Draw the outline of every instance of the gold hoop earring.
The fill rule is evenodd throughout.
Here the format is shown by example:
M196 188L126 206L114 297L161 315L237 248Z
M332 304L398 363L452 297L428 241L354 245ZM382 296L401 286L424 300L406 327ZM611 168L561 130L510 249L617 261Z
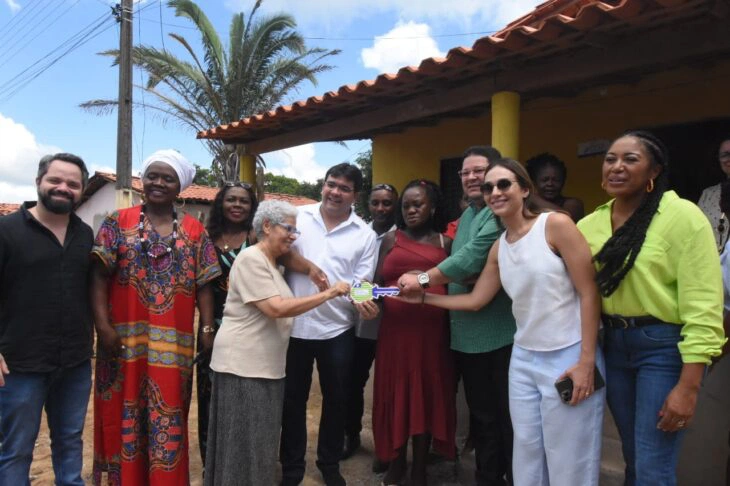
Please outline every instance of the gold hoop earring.
M182 200L182 204L181 205L177 204L174 204L175 208L179 211L181 211L185 206L186 202L183 198Z
M649 179L649 181L646 190L647 193L651 193L654 189L654 181L653 179Z

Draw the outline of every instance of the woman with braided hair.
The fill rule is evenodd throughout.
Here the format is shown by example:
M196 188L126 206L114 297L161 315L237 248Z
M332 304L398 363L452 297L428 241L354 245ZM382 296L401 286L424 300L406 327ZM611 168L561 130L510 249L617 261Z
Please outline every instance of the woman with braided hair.
M676 485L675 470L682 433L693 417L699 388L707 365L713 356L719 355L724 341L722 322L722 285L719 261L711 227L699 208L668 189L668 158L666 149L660 140L646 132L630 131L615 140L606 154L602 168L602 187L613 199L582 220L579 225L591 248L597 270L596 278L602 298L602 319L605 329L604 349L606 365L607 401L620 433L626 468L626 485Z

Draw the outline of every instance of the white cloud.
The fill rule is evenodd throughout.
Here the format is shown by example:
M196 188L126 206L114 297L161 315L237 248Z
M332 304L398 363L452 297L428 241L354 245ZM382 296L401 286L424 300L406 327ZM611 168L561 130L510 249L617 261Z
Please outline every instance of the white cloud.
M267 165L267 171L277 175L282 175L296 179L300 181L315 182L318 178L323 178L326 172L326 168L318 163L315 159L315 148L313 144L308 144L277 151L263 155Z
M59 148L39 143L31 132L23 125L0 114L0 163L0 192L2 196L0 202L19 202L30 199L34 201L36 192L35 187L35 180L38 162L44 154L60 152Z
M365 19L379 14L388 13L405 20L428 20L434 26L449 23L467 28L473 31L484 31L500 29L513 20L529 12L545 0L463 0L455 1L433 0L357 0L343 1L321 0L267 0L261 7L268 12L286 12L292 15L299 24L324 29L323 35L333 30L340 31L357 19ZM231 10L249 12L252 1L248 0L226 0L226 4Z
M406 23L398 22L395 27L384 35L376 37L372 47L362 49L361 56L364 67L377 69L379 73L393 73L404 66L413 65L418 65L423 59L431 57L442 57L446 54L440 51L436 42L430 35L430 28L427 24L410 21Z
M0 203L21 203L25 201L33 201L37 199L37 193L35 185L16 185L0 181L0 194L3 194L0 198Z
M11 9L12 13L14 13L18 12L21 8L21 6L14 0L5 0L6 5Z

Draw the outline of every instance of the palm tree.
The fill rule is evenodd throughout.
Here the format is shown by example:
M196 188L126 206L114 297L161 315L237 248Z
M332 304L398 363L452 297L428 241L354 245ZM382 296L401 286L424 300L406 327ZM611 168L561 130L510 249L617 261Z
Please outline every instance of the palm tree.
M316 85L316 75L333 67L323 61L341 51L306 47L303 37L297 32L295 20L286 13L253 19L263 0L257 0L246 20L243 13L234 14L231 21L228 47L224 48L220 38L205 14L193 0L169 0L168 6L175 9L175 16L191 20L199 32L203 49L202 57L197 54L185 37L175 33L168 34L190 55L188 60L180 59L167 50L143 45L132 48L132 63L147 74L147 83L137 88L152 96L153 102L134 104L153 110L165 120L173 120L196 132L270 110L280 104L306 80ZM232 149L219 140L203 140L213 157L212 169L218 177L237 174ZM109 113L117 107L119 101L98 99L81 104L82 108L98 114ZM115 58L114 65L118 64L120 50L112 49L99 54ZM258 163L263 166L263 160L258 157Z

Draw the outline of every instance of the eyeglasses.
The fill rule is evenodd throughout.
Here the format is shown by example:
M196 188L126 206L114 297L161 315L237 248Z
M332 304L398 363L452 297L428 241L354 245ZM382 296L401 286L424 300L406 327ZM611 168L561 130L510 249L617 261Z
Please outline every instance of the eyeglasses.
M482 193L485 195L491 195L495 187L503 192L509 189L512 185L512 184L518 182L507 179L500 179L494 184L490 182L485 182L481 187Z
M289 224L281 223L279 223L275 224L285 229L289 235L301 236L301 232L294 226Z
M488 167L484 166L486 167L482 167L470 170L460 170L456 173L462 178L467 178L471 176L472 174L477 177L483 176L486 172Z
M253 185L248 183L237 181L230 181L232 182L227 182L225 183L225 187L240 187L246 190L251 190L253 187Z
M730 159L730 152L721 152L720 154L719 152L718 159L721 160Z
M354 189L348 186L340 184L338 184L333 181L326 181L325 186L331 190L335 189L335 188L339 189L340 192L348 194L354 192Z
M385 190L391 192L396 192L396 190L392 185L384 183L381 183L374 186L373 185L371 192L377 191L380 190Z

